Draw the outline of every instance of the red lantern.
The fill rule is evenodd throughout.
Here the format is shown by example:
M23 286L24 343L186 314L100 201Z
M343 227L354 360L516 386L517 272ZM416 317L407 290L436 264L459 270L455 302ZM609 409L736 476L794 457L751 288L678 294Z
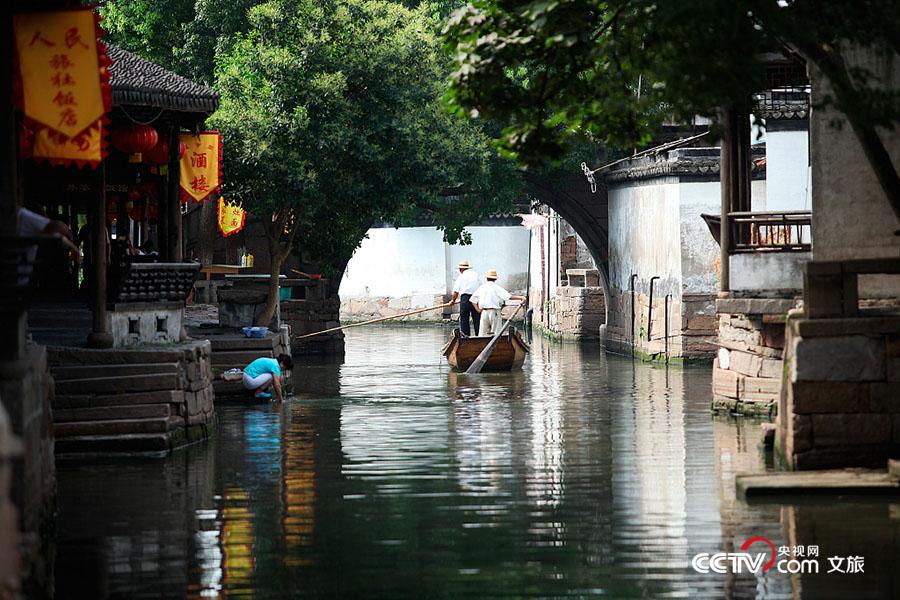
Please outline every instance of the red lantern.
M159 138L157 131L152 127L148 125L136 124L132 124L128 126L119 127L113 130L110 139L113 146L122 152L128 154L134 154L146 152L156 146Z
M149 163L158 165L167 164L168 162L169 147L167 142L161 139L153 148L145 153L144 156L145 161ZM183 157L186 150L186 146L185 143L180 141L179 160Z

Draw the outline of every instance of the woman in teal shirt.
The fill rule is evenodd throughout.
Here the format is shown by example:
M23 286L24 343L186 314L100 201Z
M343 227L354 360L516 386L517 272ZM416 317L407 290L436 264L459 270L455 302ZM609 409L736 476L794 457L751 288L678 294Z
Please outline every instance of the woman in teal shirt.
M274 387L278 400L283 401L283 394L281 382L281 373L282 369L289 371L293 368L292 358L286 354L281 354L277 359L271 358L259 358L251 362L243 371L243 384L246 389L254 391L254 396L258 398L271 398L271 394L266 391L270 386Z

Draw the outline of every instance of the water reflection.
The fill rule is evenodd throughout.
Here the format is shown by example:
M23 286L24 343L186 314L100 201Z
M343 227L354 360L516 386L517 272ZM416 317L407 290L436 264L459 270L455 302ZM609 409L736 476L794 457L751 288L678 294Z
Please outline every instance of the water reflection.
M552 344L536 339L524 372L467 376L450 372L437 353L444 336L440 330L402 327L350 331L345 363L318 362L295 368L295 398L281 406L220 406L216 439L161 461L119 461L108 464L61 463L57 580L58 597L322 597L605 596L615 598L752 598L897 597L896 559L900 506L874 501L749 505L734 498L734 474L765 469L757 421L712 418L709 413L709 370L652 366L605 355L594 347ZM855 579L775 574L701 575L690 569L689 560L697 552L733 551L754 534L766 536L776 544L820 544L824 552L866 554L868 571Z

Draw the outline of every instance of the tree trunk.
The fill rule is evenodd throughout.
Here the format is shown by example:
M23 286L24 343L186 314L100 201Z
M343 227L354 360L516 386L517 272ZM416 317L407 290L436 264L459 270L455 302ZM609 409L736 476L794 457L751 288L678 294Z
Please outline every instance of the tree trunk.
M290 225L291 216L290 211L282 210L276 213L268 222L264 223L270 254L270 276L268 293L265 307L256 322L256 326L268 326L274 316L279 300L279 279L283 264L291 252L296 231L296 221Z
M274 315L279 301L279 278L284 259L279 256L280 253L271 254L270 269L270 276L268 294L265 308L258 318L255 324L258 326L269 326Z

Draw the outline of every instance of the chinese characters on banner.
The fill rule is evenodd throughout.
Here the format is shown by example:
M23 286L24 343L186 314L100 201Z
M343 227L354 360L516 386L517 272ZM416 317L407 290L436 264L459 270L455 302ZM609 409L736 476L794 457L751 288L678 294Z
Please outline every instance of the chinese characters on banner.
M182 191L182 202L192 198L195 202L201 202L218 189L221 177L221 148L219 132L215 131L205 131L196 136L192 134L181 134L181 139L186 148L180 164L180 184Z
M105 144L103 129L111 103L108 67L110 63L103 44L99 42L96 16L90 8L13 15L17 61L16 98L24 114L22 142L23 150L35 158L45 159L54 164L98 165L103 158Z
M240 231L243 227L246 216L246 212L241 208L235 205L228 203L225 199L220 197L218 205L218 224L224 238Z

